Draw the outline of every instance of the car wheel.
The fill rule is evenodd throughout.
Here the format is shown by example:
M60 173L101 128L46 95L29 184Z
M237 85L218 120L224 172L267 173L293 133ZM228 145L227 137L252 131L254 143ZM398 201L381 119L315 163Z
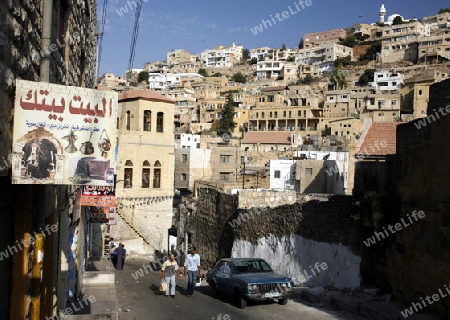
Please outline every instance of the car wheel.
M283 298L285 299L278 299L278 303L281 305L286 305L288 301L288 298Z
M235 295L234 293L235 298L236 306L241 309L245 308L247 306L247 302L243 297L240 291L239 290L235 290Z

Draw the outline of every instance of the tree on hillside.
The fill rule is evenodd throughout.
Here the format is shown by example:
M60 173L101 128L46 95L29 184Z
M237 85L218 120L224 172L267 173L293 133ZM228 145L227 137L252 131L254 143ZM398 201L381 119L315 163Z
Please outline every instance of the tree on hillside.
M304 47L304 41L305 40L301 39L298 45L299 50L300 49L303 49Z
M145 81L148 85L149 79L149 73L146 71L141 71L140 73L139 71L137 82L138 80L138 83L144 82Z
M439 14L445 13L448 12L450 13L450 8L441 8L438 13Z
M347 79L346 81L345 75L341 67L338 67L333 70L331 77L331 82L333 85L335 90L339 90L346 89L348 84L347 83Z
M240 83L246 83L246 79L244 75L240 72L238 72L234 74L233 75L231 78L232 81Z
M250 58L250 51L248 49L244 48L242 50L242 63L246 63Z
M212 77L222 77L222 73L218 72L217 72L213 74Z
M364 60L373 60L376 58L377 54L377 53L381 53L381 41L376 41L378 42L373 43L369 49L367 50L365 54L360 56L359 60L363 61Z
M393 25L396 25L403 24L403 20L401 16L397 15L394 19L393 21Z
M347 66L351 64L351 55L347 55L349 56L336 58L336 60L334 62L334 66L337 67Z
M258 61L256 57L254 57L250 60L249 64L252 65L257 64Z
M309 74L308 74L303 78L298 80L297 83L298 85L303 84L310 85L314 82L314 78Z
M230 136L237 124L234 122L235 112L233 94L229 92L226 96L226 102L224 107L220 113L220 119L214 123L214 129L217 130L218 135L228 134Z
M201 76L207 77L209 76L207 70L203 68L201 68L198 70L198 74L203 75Z
M375 69L366 69L362 75L360 76L359 81L358 80L360 86L367 86L369 82L373 82L374 75Z
M286 49L286 45L284 44L282 44L281 51L285 51Z
M344 39L340 39L339 44L344 45L348 47L349 47L353 48L357 43L357 41L355 37L353 36L349 36Z

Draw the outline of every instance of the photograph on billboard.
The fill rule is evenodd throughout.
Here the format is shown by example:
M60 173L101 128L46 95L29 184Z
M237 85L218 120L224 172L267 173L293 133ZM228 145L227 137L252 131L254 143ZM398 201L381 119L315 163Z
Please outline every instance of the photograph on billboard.
M116 146L117 136L116 121L117 123L118 96L116 92L20 80L16 80L12 160L12 184L51 184L76 185L114 186L115 159L114 152Z

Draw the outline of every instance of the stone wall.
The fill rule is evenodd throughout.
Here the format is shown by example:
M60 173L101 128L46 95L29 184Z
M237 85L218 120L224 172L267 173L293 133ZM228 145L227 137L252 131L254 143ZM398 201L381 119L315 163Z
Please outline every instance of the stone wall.
M294 204L297 200L297 196L295 191L286 191L280 192L269 190L253 190L238 190L238 208L242 209L246 209L262 207L275 207L287 204Z
M270 195L259 194L262 199L281 198L273 202L279 206L260 206L266 201L256 201L258 192L250 190L240 191L239 196L226 194L214 188L203 187L198 189L192 212L188 219L188 232L192 234L190 242L197 247L198 251L202 258L202 265L206 268L212 267L218 259L235 255L246 254L248 248L252 248L264 239L289 239L293 237L300 242L304 240L311 241L311 246L297 246L301 252L284 259L292 262L288 269L281 266L278 268L286 274L298 274L301 263L296 259L303 254L310 256L302 263L321 262L323 256L316 249L322 246L318 243L325 242L323 246L336 253L336 259L328 259L327 263L339 269L344 265L345 257L352 256L348 270L356 275L349 287L359 285L359 225L351 216L351 197L346 196L314 195L304 195L297 200L295 193L282 193ZM331 285L336 281L335 276L316 283ZM245 205L240 202L243 196L248 200ZM254 206L252 209L244 209L243 206ZM284 201L289 204L281 205ZM255 252L253 248L249 250Z
M423 210L426 216L395 235L385 254L385 263L379 266L379 270L385 275L393 289L394 295L399 299L408 304L420 301L420 297L430 296L437 293L450 283L450 190L447 186L450 178L450 168L447 161L450 157L450 149L448 139L450 135L450 116L448 114L420 129L415 126L418 120L398 126L397 132L398 182L398 190L400 211L391 213L396 220L415 211ZM445 107L443 98L450 95L450 79L430 86L430 98L429 111L441 107ZM448 298L427 305L427 307L446 319L450 316L450 302Z
M43 54L41 50L43 14L41 10L44 4L42 0L0 1L0 183L3 193L0 203L1 228L0 251L33 234L39 227L47 224L52 225L59 221L69 221L68 198L73 189L64 187L29 185L11 185L9 168L5 168L4 163L11 151L13 124L15 80L19 78L25 80L40 81L40 65ZM58 307L64 307L67 301L67 281L57 281L65 277L61 249L68 242L67 234L60 230L57 234L45 237L44 245L45 257L42 269L42 281L34 281L29 273L33 267L38 266L33 245L27 250L23 250L1 263L0 282L3 289L0 295L0 318L29 318L30 300L40 296L40 318L53 315L58 301ZM92 0L69 1L53 0L50 48L50 83L94 88L95 83L97 33L96 1ZM63 202L55 204L55 194ZM76 274L81 277L82 270ZM82 240L79 249L83 246Z

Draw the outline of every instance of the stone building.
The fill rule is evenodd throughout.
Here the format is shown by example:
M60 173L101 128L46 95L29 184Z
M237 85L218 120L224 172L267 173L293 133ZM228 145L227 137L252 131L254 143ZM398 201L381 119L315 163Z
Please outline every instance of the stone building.
M140 90L120 94L119 102L118 137L119 135L117 162L116 200L118 208L118 226L111 226L111 233L116 240L122 240L126 245L129 240L128 248L130 253L157 253L166 250L168 234L166 230L172 226L172 206L174 191L174 121L174 101L150 90ZM133 228L137 231L130 240L129 228Z
M58 0L50 1L45 0L27 1L0 1L0 102L0 158L2 162L0 174L0 183L3 193L0 202L0 251L12 254L0 262L0 319L41 319L55 315L58 309L65 309L68 302L78 298L84 270L85 254L86 225L83 215L74 215L73 209L75 188L65 186L25 185L10 185L10 171L3 165L11 151L15 84L16 79L47 82L66 85L93 88L96 82L96 69L97 25L96 0L83 0L76 3ZM35 236L37 241L29 246L27 250L7 251L23 239L30 239ZM40 227L57 226L58 232L53 232L43 239L38 233ZM70 239L76 239L75 251L70 250ZM69 260L69 254L76 259ZM44 256L43 260L37 258Z

